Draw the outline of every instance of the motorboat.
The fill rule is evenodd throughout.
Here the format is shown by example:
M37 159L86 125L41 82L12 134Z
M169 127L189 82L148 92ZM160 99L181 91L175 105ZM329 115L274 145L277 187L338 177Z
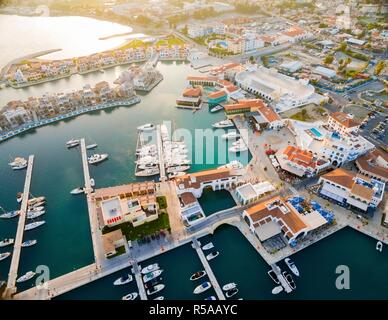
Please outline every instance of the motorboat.
M142 274L146 274L160 269L158 263L154 263L154 264L149 265L143 268L142 268L141 272Z
M286 271L285 271L282 273L287 282L292 289L295 290L296 288L295 282L294 281L290 273Z
M36 244L37 244L37 240L33 239L34 240L28 240L24 241L21 245L23 247L30 247Z
M150 289L152 287L157 285L161 283L162 279L162 277L159 277L155 278L148 282L144 284L144 286L146 289Z
M18 278L16 281L18 283L24 282L29 280L35 276L36 274L36 273L32 271L28 271L26 274Z
M160 276L162 274L163 270L161 269L157 270L156 270L148 273L143 276L143 282L145 283L150 281L155 278Z
M236 133L238 132L234 130L233 131L229 131L229 132L222 135L222 139L228 140L232 139L236 139L240 137L240 134Z
M182 171L178 171L180 172L173 172L168 174L168 176L170 179L178 177L185 175L186 175L186 173Z
M158 157L152 156L145 156L140 158L134 162L139 165L144 164L149 164L149 165L158 163Z
M159 168L155 167L155 168L146 169L139 171L135 173L135 176L144 177L156 175L158 175L160 172Z
M380 251L381 252L382 252L383 244L381 241L378 241L376 244L376 250Z
M43 211L27 212L27 219L33 219L38 218L38 217L43 215L44 213L45 215L45 210L41 210Z
M190 280L193 281L197 280L205 276L206 275L206 271L204 270L200 270L202 271L198 271L191 275Z
M46 201L40 201L42 202L38 202L32 205L29 205L29 211L30 211L37 208L44 208L45 202Z
M164 296L158 296L158 297L153 300L164 300Z
M280 285L275 287L274 287L271 292L273 293L271 294L278 294L283 291L283 287Z
M190 166L188 165L182 165L178 166L172 166L167 169L167 173L178 172L182 171L186 171L190 169Z
M157 148L155 144L148 144L150 145L145 145L141 147L136 150L136 155L146 154L154 152L158 151L157 150Z
M275 283L275 284L279 285L280 283L275 272L273 271L275 270L270 269L272 270L270 270L267 272L270 277Z
M220 169L225 168L238 170L239 169L243 169L244 167L242 163L237 160L233 160L229 162L230 163L217 167Z
M224 107L222 105L218 105L210 109L210 112L213 113L214 113L223 109Z
M29 206L27 212L38 212L44 210L44 206L35 206L37 207L31 206L30 208Z
M88 157L88 163L91 164L96 164L101 162L107 159L108 159L109 155L107 154L93 154L92 156Z
M150 131L155 129L155 125L151 124L152 123L148 123L146 124L145 124L141 126L137 127L137 130L142 131Z
M225 295L228 299L229 298L237 294L238 293L238 289L237 288L233 288L233 289L228 290Z
M132 292L134 293L130 293L122 297L122 300L134 300L138 297L138 293L136 292Z
M89 150L97 148L98 145L95 143L91 144L90 144L86 146L86 149Z
M141 170L146 170L159 169L159 165L156 163L150 163L148 164L139 164L138 163L137 168Z
M76 188L70 191L72 192L69 192L73 195L77 195L83 193L84 193L84 189L83 187L79 187L77 188Z
M95 187L95 181L93 177L92 179L91 177L90 182L91 187Z
M159 292L165 288L165 285L163 284L159 284L154 286L149 289L147 289L147 295L151 295L156 293Z
M36 221L38 222L33 222L25 225L25 226L24 230L26 231L34 229L46 223L44 222L46 221Z
M210 296L204 299L205 300L217 300L217 298L213 295L211 296Z
M14 243L14 239L12 238L7 238L1 241L0 242L0 247L4 247L10 245L12 245Z
M199 285L194 289L193 293L195 294L199 294L204 292L211 288L211 286L210 282L206 281L207 282L204 282Z
M72 148L78 146L80 144L80 140L76 139L72 139L66 142L67 149L68 148Z
M212 125L212 127L217 128L226 128L233 127L234 125L234 123L229 119L225 119L227 120L224 120L217 122Z
M40 196L42 197L38 197L32 198L28 200L28 204L29 206L34 205L35 205L40 202L44 202L46 200L44 196Z
M206 259L209 261L215 258L219 255L219 252L218 251L214 251L212 252L206 256Z
M247 151L248 149L248 148L245 144L244 142L239 142L238 144L234 145L228 149L230 153L231 152L235 152L234 153ZM243 140L238 140L241 141Z
M0 218L8 219L13 218L19 215L20 213L21 212L17 210L13 210L15 211L5 212L5 213L0 215Z
M122 285L126 284L132 281L133 280L133 276L129 274L126 275L121 277L115 280L113 283L115 286Z
M221 288L225 291L228 291L237 287L237 284L233 282L226 284Z
M9 164L13 170L20 170L26 168L28 166L28 162L25 158L19 157L17 157L13 160L15 161L10 162Z
M16 196L16 199L18 203L21 203L23 198L23 193L19 192L18 192Z
M295 264L290 258L286 258L284 261L288 267L292 272L295 275L299 277L300 274L298 269Z
M202 247L202 250L209 250L213 248L214 248L214 246L212 242L210 242L208 243Z
M5 253L0 253L0 261L1 261L5 259L11 255L11 253L9 252L3 252Z

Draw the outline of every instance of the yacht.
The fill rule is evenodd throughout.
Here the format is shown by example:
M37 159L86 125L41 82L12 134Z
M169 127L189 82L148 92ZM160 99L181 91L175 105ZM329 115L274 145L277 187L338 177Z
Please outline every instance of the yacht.
M142 268L141 272L142 274L146 274L157 270L160 269L158 263L154 263L154 264L149 265L143 268Z
M1 241L0 242L0 247L4 247L10 245L12 245L14 243L14 239L12 238L7 238Z
M222 105L218 105L210 109L211 114L212 113L222 110L224 107Z
M27 219L33 219L37 218L42 215L45 214L45 210L41 210L43 211L27 212Z
M23 197L23 193L19 192L18 191L16 198L17 202L20 203L22 202Z
M225 291L228 291L237 287L237 284L233 282L226 284L221 288Z
M149 145L145 145L141 147L136 150L136 155L142 154L143 153L156 152L157 150L157 148L155 144L147 144Z
M186 173L182 171L177 171L179 172L173 172L168 174L168 176L170 179L178 177L185 175L186 175Z
M182 171L186 171L190 169L190 166L188 165L181 165L177 166L171 166L167 169L167 173L178 172Z
M20 170L26 168L28 164L28 161L25 159L20 157L16 157L13 162L10 162L9 164L13 170Z
M137 165L138 169L144 170L155 169L159 169L159 165L156 163L142 163Z
M24 230L26 231L34 229L46 223L44 222L46 221L36 221L38 222L33 222L25 225L25 226Z
M72 139L66 142L67 149L68 148L72 148L78 146L80 144L80 140L76 139Z
M283 287L281 285L274 287L272 290L272 294L278 294L283 291Z
M212 252L206 256L206 259L209 261L215 258L219 255L219 252L218 251L214 251Z
M233 296L238 293L238 289L237 288L233 288L233 289L228 290L225 295L226 295L227 298L229 298Z
M96 164L101 162L107 159L110 156L107 154L93 154L92 156L88 157L88 163L91 164Z
M32 271L28 271L26 274L18 278L16 281L18 283L24 282L34 277L36 273Z
M37 240L33 239L35 240L28 240L24 241L21 245L23 247L30 247L36 244L37 242Z
M279 285L280 283L275 272L273 271L275 270L270 269L272 270L270 270L267 272L270 277L275 283L275 284Z
M142 131L150 131L155 129L155 125L151 124L152 123L148 123L146 124L145 124L141 126L137 127L137 130Z
M249 150L248 149L246 145L242 139L241 139L236 142L235 142L233 146L228 149L231 152L236 152L234 153L241 152Z
M126 284L132 281L133 280L133 276L129 274L126 275L121 277L115 280L113 283L115 286L122 285Z
M288 267L292 272L294 275L299 276L300 274L298 269L295 264L290 258L286 258L284 261Z
M91 187L94 187L95 185L95 181L93 177L92 179L91 177L90 182Z
M231 120L227 119L225 120L224 120L217 122L212 125L212 127L217 128L226 128L233 127L234 125L234 124Z
M381 241L378 241L376 244L376 250L382 252L383 244Z
M32 198L28 200L28 205L36 205L38 203L43 202L45 201L45 197L43 196L40 197Z
M221 137L226 140L235 139L241 136L236 132L238 131L233 130L235 131L229 131L229 132L222 135Z
M295 282L294 281L291 275L291 274L286 271L285 271L282 273L287 282L294 291L296 288Z
M152 287L157 285L161 283L162 279L162 277L159 277L155 278L148 282L144 284L144 286L146 289L150 289Z
M207 281L200 284L200 285L195 288L193 292L194 294L198 294L202 293L211 288L211 286L210 282Z
M38 206L34 207L36 206L31 206L30 208L29 206L27 212L36 212L44 210L44 206Z
M70 191L72 192L69 192L73 195L75 195L79 194L84 193L84 189L83 187L79 187L77 188L76 188Z
M86 149L89 150L97 148L98 145L95 143L91 144L90 144L86 146Z
M194 281L199 279L205 276L206 275L206 271L202 270L200 271L198 271L193 274L192 275L190 278L191 281Z
M165 285L163 284L158 284L154 286L149 289L147 289L147 295L151 295L156 293L159 292L165 288Z
M142 164L154 164L158 163L158 157L152 156L147 156L141 157L137 160L134 162L139 165Z
M214 296L210 296L204 299L205 300L217 300L217 298L213 295Z
M134 300L138 297L138 293L136 292L132 292L134 293L130 293L122 297L122 300Z
M162 269L158 269L160 270L156 270L148 273L143 276L143 282L145 283L150 281L155 278L160 276L163 271Z
M17 210L13 210L15 211L5 212L5 213L0 215L0 218L8 219L13 218L19 215L20 213L21 212Z
M150 176L157 175L161 172L160 171L158 167L154 167L152 168L146 169L139 171L135 173L135 176L144 177Z
M158 297L153 300L164 300L164 296L158 296Z
M214 248L214 246L212 242L210 242L208 243L202 247L202 250L208 250Z
M238 170L239 169L243 169L244 167L242 163L237 160L233 160L231 161L227 164L217 167L220 169L225 168Z
M40 208L44 208L45 202L46 201L40 201L42 202L38 202L32 205L29 205L29 211L33 210L34 209Z
M1 261L5 259L11 255L11 253L9 252L3 252L5 253L0 253L0 261Z

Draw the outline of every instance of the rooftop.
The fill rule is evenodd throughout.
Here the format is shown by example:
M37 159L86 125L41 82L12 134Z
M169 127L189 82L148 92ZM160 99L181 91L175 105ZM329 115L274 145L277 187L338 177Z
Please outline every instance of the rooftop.
M348 114L341 112L335 112L330 114L330 117L334 119L335 121L348 128L356 127L360 126L360 123L351 118Z
M388 181L388 169L387 165L388 161L388 154L385 152L377 149L369 153L358 158L356 161L357 164L360 169L369 173L375 176L380 177Z
M234 175L231 169L225 168L221 168L217 169L213 169L196 172L187 174L181 177L175 178L175 182L177 186L181 189L181 185L184 188L199 188L201 183L221 179L226 179Z

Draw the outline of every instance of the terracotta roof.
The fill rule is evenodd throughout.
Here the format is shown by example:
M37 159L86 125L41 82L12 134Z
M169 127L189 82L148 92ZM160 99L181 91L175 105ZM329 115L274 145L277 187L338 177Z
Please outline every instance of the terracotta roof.
M217 91L213 92L212 92L208 94L208 98L214 99L217 98L222 97L226 95L226 92L222 90Z
M356 177L356 173L340 168L336 169L321 176L323 178L330 181L345 187L349 189L351 189L354 183L354 180L352 180Z
M202 76L189 76L188 75L187 80L191 81L189 80L200 81L215 81L220 80L216 77Z
M197 172L188 174L174 179L177 186L181 185L179 184L183 184L185 188L199 188L201 182L206 182L214 180L228 178L233 175L230 170L231 169L226 168L222 168L220 169L214 169L202 171Z
M298 27L293 27L291 28L287 31L283 32L283 34L288 36L293 37L303 34L304 34L304 30Z
M184 205L188 205L192 203L195 203L197 201L194 195L190 192L185 192L180 195L181 199L184 204Z
M183 95L185 97L197 97L201 95L201 91L200 88L186 88L183 92L182 96Z
M352 186L350 193L358 197L362 198L370 202L372 198L374 193L373 189L367 187L360 184L354 183L353 188Z
M340 123L341 125L346 127L349 128L355 127L360 125L360 123L350 118L349 117L346 113L340 112L333 112L335 113L331 113L330 116L331 117L336 121Z
M260 99L242 99L237 101L239 102L235 104L233 104L225 105L224 108L226 111L231 110L235 110L239 109L256 107L259 108L264 106L264 104L262 100Z
M263 105L260 106L258 110L263 117L267 119L268 122L272 122L281 120L280 116L271 108L263 104Z
M242 65L240 64L231 62L231 63L224 64L220 66L212 68L210 71L215 72L224 72L226 70L231 69Z
M102 235L103 244L104 252L107 253L111 252L115 250L115 242L119 241L123 239L123 235L121 229L119 229Z
M356 160L357 165L360 170L370 174L371 175L377 177L383 178L384 180L388 180L388 168L379 165L376 161L380 156L384 161L388 161L388 159L387 154L382 151L376 149L376 150L373 151L367 154L360 157Z

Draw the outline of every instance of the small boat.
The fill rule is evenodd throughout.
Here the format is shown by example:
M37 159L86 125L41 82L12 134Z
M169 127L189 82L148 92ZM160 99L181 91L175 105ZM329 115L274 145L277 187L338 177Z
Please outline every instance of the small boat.
M35 209L40 208L44 208L45 202L46 201L41 201L29 206L29 211Z
M154 263L154 264L149 265L143 268L142 268L141 272L142 274L146 274L157 270L160 269L158 263Z
M92 179L91 177L90 182L91 187L95 187L95 181L93 177Z
M33 207L28 207L27 213L28 212L38 212L44 210L44 206L39 206L35 207L31 206Z
M97 148L98 145L94 143L95 144L90 144L86 146L86 149L89 150Z
M278 294L283 291L283 287L280 285L281 286L277 286L273 288L271 292L273 293L271 294Z
M130 293L122 297L122 300L134 300L138 297L138 293L136 292L132 292L134 293Z
M210 282L207 281L202 283L194 289L193 293L195 294L199 294L206 291L211 288L211 286Z
M206 271L202 270L197 272L196 272L193 274L192 275L190 278L191 281L193 281L201 278L205 276L206 275Z
M72 148L79 145L80 144L80 140L76 139L72 139L66 142L67 149L68 148Z
M163 284L160 284L156 285L147 290L147 295L151 295L156 293L159 292L165 288L165 285Z
M23 247L30 247L36 244L37 242L37 240L33 239L35 240L28 240L24 241L21 245Z
M143 282L145 283L150 281L155 278L160 276L163 271L164 270L160 269L146 274L143 276Z
M180 172L173 172L168 174L168 176L170 179L178 177L185 175L186 175L186 173L182 171L178 171Z
M43 211L27 212L27 219L33 219L37 218L42 215L45 214L45 210L41 210Z
M28 271L26 274L20 277L15 281L18 283L19 283L27 281L35 276L36 273L32 271Z
M202 247L202 250L208 250L214 248L214 246L212 242L210 242L208 243Z
M212 252L206 256L206 259L209 261L213 259L219 255L219 252L218 251L214 251Z
M224 120L217 122L212 125L212 127L217 128L224 128L233 127L234 125L234 124L231 120L227 119L225 120Z
M72 192L69 192L73 195L75 195L79 194L84 193L84 189L83 187L79 187L77 188L76 188L70 191Z
M183 165L179 166L172 166L167 169L167 173L177 172L182 171L186 171L190 169L190 166L188 165Z
M154 167L154 168L145 169L137 172L136 171L135 176L141 177L145 177L150 176L157 175L161 172L160 171L158 167Z
M216 297L212 295L213 296L210 296L204 299L205 300L217 300L217 298Z
M224 107L222 105L218 105L210 109L211 114L212 113L222 110Z
M148 282L144 284L144 286L146 289L150 289L152 287L161 283L162 281L162 277L158 277L156 278L155 278Z
M226 292L226 294L225 294L227 298L229 298L237 294L238 293L238 289L236 288L234 288Z
M297 276L301 275L300 274L298 269L295 264L290 258L286 258L284 261L288 267L293 273L294 274Z
M291 275L291 274L286 271L285 271L282 273L287 282L294 291L296 288L295 282L294 281Z
M238 131L232 130L234 131L229 131L229 132L224 134L220 137L223 137L221 138L227 140L232 139L236 139L241 136L236 132Z
M237 284L233 282L226 284L221 288L225 291L228 291L237 287Z
M158 296L158 297L153 300L164 300L164 296Z
M45 201L45 197L43 196L40 197L32 198L28 200L28 205L35 205L40 202L44 202Z
M234 153L247 151L248 149L248 148L245 143L244 143L242 139L241 139L234 143L233 142L233 146L228 149L230 153L231 152L235 152Z
M23 198L23 193L19 192L18 192L16 196L16 199L18 203L21 203Z
M19 215L20 213L20 211L16 210L8 212L7 212L3 214L0 215L0 218L8 219L13 218Z
M25 159L20 157L16 157L13 162L10 162L9 164L13 170L20 170L26 168L28 165L28 161Z
M11 255L11 253L9 252L3 252L5 253L0 253L0 261L1 261L5 259Z
M242 163L237 160L233 160L228 163L224 165L217 167L220 169L225 168L238 170L236 169L243 169L244 167Z
M34 229L46 223L44 222L46 221L36 221L38 222L33 222L25 225L25 226L24 230L26 231Z
M270 270L267 272L270 277L275 283L275 284L279 285L280 283L275 272L273 271L275 270L270 269L272 270Z
M142 131L150 131L155 129L155 126L153 124L149 123L148 123L146 124L145 124L141 126L137 127L137 130Z
M380 251L381 252L382 252L383 244L381 241L378 241L376 244L376 250Z
M132 281L133 280L133 276L129 274L126 275L121 277L115 280L113 283L115 286L122 285L126 284Z
M105 73L106 72L102 69L99 69L100 74L101 73Z
M0 242L0 247L4 247L10 245L12 245L14 243L14 239L12 238L7 238L1 241Z
M101 162L107 159L110 156L107 154L93 154L92 156L88 157L88 163L91 164L96 164Z

